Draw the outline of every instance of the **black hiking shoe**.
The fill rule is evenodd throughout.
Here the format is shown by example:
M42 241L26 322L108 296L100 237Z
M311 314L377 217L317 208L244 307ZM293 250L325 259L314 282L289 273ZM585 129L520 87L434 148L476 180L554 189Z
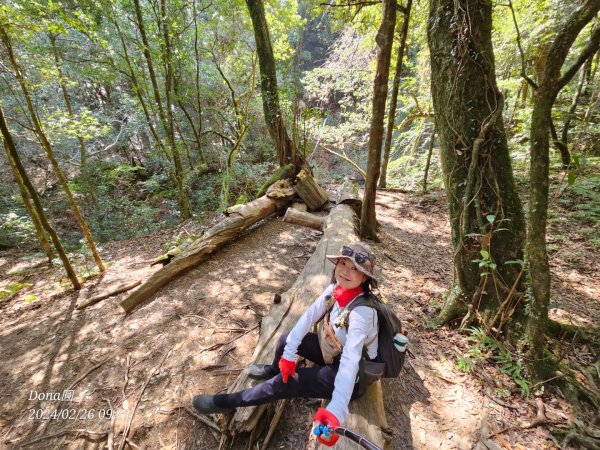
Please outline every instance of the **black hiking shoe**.
M275 370L272 365L268 364L256 364L250 366L248 370L248 377L255 379L269 379L277 375L280 371Z
M221 407L217 406L214 402L214 395L198 395L193 398L192 403L195 410L202 414L212 414L221 413L226 414L235 411L235 408L231 408Z

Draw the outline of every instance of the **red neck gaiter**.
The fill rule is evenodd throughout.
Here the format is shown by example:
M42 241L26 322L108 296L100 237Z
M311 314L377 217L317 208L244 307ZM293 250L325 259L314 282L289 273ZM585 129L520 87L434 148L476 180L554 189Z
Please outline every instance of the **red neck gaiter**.
M345 307L348 303L362 293L363 289L361 285L353 289L345 289L338 285L334 290L333 294L334 298L338 304L341 308Z

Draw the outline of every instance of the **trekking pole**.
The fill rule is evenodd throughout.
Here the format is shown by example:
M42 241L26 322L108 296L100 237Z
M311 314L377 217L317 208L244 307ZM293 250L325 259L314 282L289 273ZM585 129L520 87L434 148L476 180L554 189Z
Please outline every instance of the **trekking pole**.
M313 429L313 433L318 436L323 435L326 439L333 433L344 436L362 447L367 450L382 450L381 448L364 437L346 428L340 427L333 428L326 425L320 425Z

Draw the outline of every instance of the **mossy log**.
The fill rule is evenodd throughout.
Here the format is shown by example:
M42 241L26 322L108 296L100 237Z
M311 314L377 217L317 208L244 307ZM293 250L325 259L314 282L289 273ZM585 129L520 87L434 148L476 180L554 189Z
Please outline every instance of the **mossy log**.
M282 333L288 333L304 312L330 282L333 266L324 255L338 252L345 243L357 240L358 218L352 206L345 203L340 203L334 207L326 218L323 229L323 236L315 251L291 288L281 295L280 302L272 305L270 311L262 320L260 334L250 364L270 363L276 343ZM350 405L351 413L346 421L357 432L383 447L384 443L382 429L386 424L380 382L371 386L364 396ZM230 438L240 433L248 433L258 429L266 429L267 412L273 408L271 404L243 408L239 408L229 422L226 430ZM257 382L249 379L246 369L229 388L227 392L237 392L253 385ZM257 439L257 433L252 433L251 441ZM254 442L250 442L248 446L253 447ZM352 187L350 182L346 187Z
M289 164L278 168L273 174L260 188L256 195L258 197L265 195L269 187L279 180L290 178L290 179L294 177L295 173L295 168L293 164Z
M294 187L294 189L298 195L307 205L309 210L318 210L327 203L329 199L325 191L317 182L314 178L307 170L303 169L298 173Z
M128 313L138 305L152 296L161 288L180 275L205 261L216 251L239 236L244 231L253 224L287 206L294 196L294 192L290 185L289 180L281 180L269 188L266 195L243 205L238 205L237 209L222 221L211 228L198 240L193 243L182 253L172 259L170 263L156 272L139 288L134 291L119 304Z

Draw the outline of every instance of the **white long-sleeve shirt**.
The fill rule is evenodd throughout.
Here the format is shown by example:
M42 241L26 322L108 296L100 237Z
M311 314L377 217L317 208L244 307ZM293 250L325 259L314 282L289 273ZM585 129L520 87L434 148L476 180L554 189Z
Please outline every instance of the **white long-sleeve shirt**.
M355 300L353 300L343 309L335 302L330 313L330 319L331 325L337 338L343 346L339 368L334 383L334 389L331 401L326 408L342 422L348 413L348 405L354 388L363 348L367 342L367 351L369 358L375 358L377 354L377 336L378 330L377 313L373 308L366 306L358 306L349 313L349 328L336 327L336 318ZM290 361L295 361L298 347L310 329L326 312L326 298L333 294L335 285L331 284L325 290L307 310L302 316L288 335L283 354L284 358Z

